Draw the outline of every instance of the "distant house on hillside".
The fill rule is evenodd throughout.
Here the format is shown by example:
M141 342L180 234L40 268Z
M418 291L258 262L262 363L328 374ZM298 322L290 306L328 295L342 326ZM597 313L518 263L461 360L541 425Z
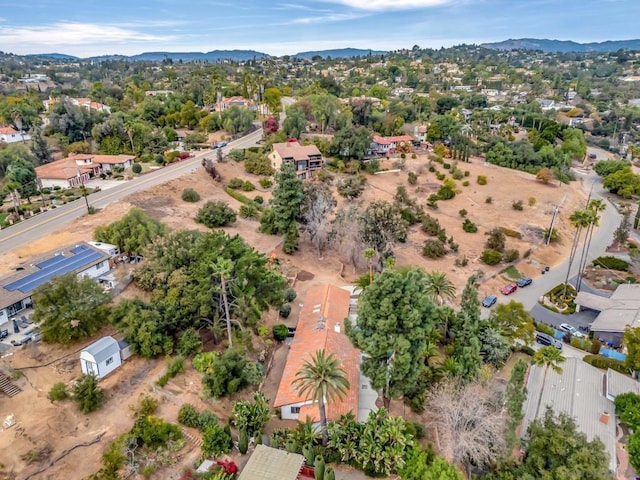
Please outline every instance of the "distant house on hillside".
M75 106L79 106L84 108L88 111L96 111L105 112L109 114L111 113L111 108L108 106L99 102L92 101L88 98L63 97L63 99ZM43 103L46 112L50 111L61 99L49 97L49 98L44 100Z
M344 331L344 319L348 317L351 295L349 291L332 285L322 285L309 290L304 300L304 304L300 313L294 337L288 354L286 363L273 406L281 409L281 419L304 420L308 417L318 423L319 417L317 404L299 394L294 383L297 373L306 361L310 360L312 354L324 349L327 354L332 354L341 362L341 366L345 371L351 388L343 399L330 402L326 405L327 420L335 420L340 416L350 412L358 417L360 374L360 352L351 343Z
M272 145L273 150L268 157L271 162L272 167L278 172L283 164L293 164L295 168L298 178L303 179L312 178L315 171L323 167L323 162L322 154L315 145L300 145L297 140L293 140L283 143L276 143Z
M24 132L20 132L16 130L11 127L0 127L0 143L11 143L22 142L30 140L31 136Z
M376 135L374 136L370 147L373 153L379 155L383 155L395 153L400 148L410 151L412 146L413 137L409 135L395 136L387 136L385 137Z
M124 170L132 166L135 156L129 155L108 155L86 154L72 154L69 157L36 167L35 169L40 188L53 188L57 186L61 188L73 188L85 183L90 179L102 173L107 173L118 167Z

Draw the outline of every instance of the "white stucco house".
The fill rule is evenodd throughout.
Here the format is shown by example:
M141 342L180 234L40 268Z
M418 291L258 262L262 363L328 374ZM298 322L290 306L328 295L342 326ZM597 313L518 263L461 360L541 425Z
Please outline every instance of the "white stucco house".
M130 168L133 164L135 156L122 154L118 155L80 154L73 154L67 157L35 168L37 178L40 188L47 188L51 189L58 187L63 189L76 187L87 182L90 179L102 173L112 172L117 166L123 170Z
M123 361L130 356L129 346L124 342L119 342L110 336L106 336L89 345L80 352L80 362L82 373L94 375L99 379L103 378L116 369L121 366Z
M24 132L20 132L16 130L11 127L0 127L0 142L6 143L10 143L23 142L30 140L31 136Z

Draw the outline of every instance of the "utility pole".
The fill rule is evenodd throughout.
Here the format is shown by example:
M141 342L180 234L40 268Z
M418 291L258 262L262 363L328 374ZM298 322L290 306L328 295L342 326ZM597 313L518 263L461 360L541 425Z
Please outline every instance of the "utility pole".
M84 198L85 200L87 211L88 214L91 214L91 208L89 204L88 199L86 187L83 180L83 182L80 187Z
M551 241L552 235L553 230L557 214L558 214L559 210L559 205L556 205L554 211L550 225L549 229L549 233L545 243L545 245L549 245Z

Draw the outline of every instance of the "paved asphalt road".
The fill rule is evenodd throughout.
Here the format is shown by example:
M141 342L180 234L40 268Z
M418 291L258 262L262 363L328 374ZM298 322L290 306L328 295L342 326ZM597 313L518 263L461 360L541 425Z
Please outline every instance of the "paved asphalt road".
M583 312L570 316L560 315L546 309L538 304L538 299L553 287L564 282L567 275L568 259L559 264L551 267L549 272L534 277L532 284L508 296L503 295L499 292L495 293L498 297L498 302L507 302L514 300L523 303L526 309L531 312L535 319L556 326L562 323L569 323L576 327L589 325L595 317L595 312ZM607 247L611 244L613 232L620 222L621 216L610 202L605 199L607 207L601 216L600 225L594 233L588 255L588 262L605 253ZM604 198L605 191L602 187L601 177L591 171L588 175L581 175L585 189L590 190L592 185L591 198ZM578 274L578 257L573 263L569 277L571 282ZM560 215L567 217L573 212L561 209ZM601 293L584 286L583 290L595 293ZM581 249L576 256L580 257ZM484 317L488 313L485 308Z
M74 201L45 212L6 229L0 231L0 254L7 252L30 242L48 235L63 228L77 218L86 214L86 206L84 198ZM213 150L208 150L193 157L125 182L115 187L92 194L88 197L90 205L102 209L110 203L121 199L131 194L166 182L201 167L202 159L206 157L215 158L217 153ZM262 137L262 128L229 143L222 151L226 153L235 148L244 148L256 145Z

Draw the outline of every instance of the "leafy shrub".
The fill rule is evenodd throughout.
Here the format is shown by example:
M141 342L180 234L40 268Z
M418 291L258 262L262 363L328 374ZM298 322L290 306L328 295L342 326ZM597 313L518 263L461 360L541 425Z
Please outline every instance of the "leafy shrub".
M630 392L617 395L614 402L615 405L616 413L621 421L635 431L640 427L640 395Z
M227 156L236 162L240 162L244 161L245 157L245 152L241 149L232 149L228 154Z
M481 261L487 265L495 265L499 264L502 260L502 255L499 251L491 249L487 249L483 251L481 257Z
M182 193L181 197L183 201L194 203L200 200L200 196L197 191L191 188L185 188Z
M425 257L433 259L443 257L446 253L446 249L444 244L441 240L437 239L427 239L424 243L422 252Z
M173 378L179 374L184 372L184 358L180 356L171 360L167 368L167 371L156 382L158 386L163 387L167 384L170 379Z
M447 170L450 170L451 168L451 164L449 163L443 163L443 168Z
M443 181L446 177L446 175L445 174L440 172L436 172L436 177L439 181Z
M255 202L251 202L247 204L240 206L238 213L242 218L254 219L258 219L260 216L260 210Z
M144 416L153 415L157 410L158 406L158 402L155 398L148 395L144 395L140 401L139 406L134 409L135 414L138 416Z
M462 182L462 184L465 188L466 187L470 185L470 182L467 180L466 180Z
M436 170L435 166L431 165L433 166L429 166L428 170L430 170L428 171L432 173L436 172Z
M418 177L416 173L414 172L408 172L408 183L411 185L416 185L418 181Z
M200 411L192 405L188 404L183 404L180 409L178 415L178 422L188 427L195 428L203 431L212 427L218 424L218 420L216 416L213 412L207 410L203 411Z
M227 203L220 201L209 201L199 210L195 218L196 222L203 224L209 228L213 228L226 226L236 221L236 213L229 207Z
M239 178L235 177L229 181L228 186L230 188L235 189L241 189L245 181Z
M528 206L531 207L535 206L537 202L537 199L535 197L531 196L528 199Z
M507 262L512 262L516 260L520 257L519 251L516 249L510 249L505 252L504 257L504 261Z
M585 355L583 359L585 362L597 368L606 369L610 368L620 373L627 374L628 372L625 366L624 362L611 358L604 357L600 355Z
M458 213L461 217L465 218L467 216L468 212L467 210L463 208L464 209L460 209Z
M462 171L458 170L456 170L452 172L452 178L455 180L462 180L463 176L463 175Z
M437 236L441 230L443 230L438 220L430 215L426 214L423 218L421 228L424 232L431 236Z
M251 202L252 200L239 192L238 192L234 190L229 187L225 187L225 192L231 196L233 198L242 203L247 204Z
M248 181L244 181L241 187L242 190L245 191L251 191L255 190L255 187L252 182Z
M493 197L489 196L485 199L485 203L488 204L492 204L492 198Z
M469 177L470 175L470 171L466 170L464 172L464 177Z
M69 398L69 393L67 389L66 384L62 382L58 382L53 385L47 396L49 400L54 401L61 401Z
M437 196L439 200L447 200L452 199L454 198L456 194L454 189L451 185L447 184L445 184L440 187L438 191Z
M288 328L285 324L281 323L273 326L272 329L273 336L276 341L281 341L285 340L288 336L289 332Z
M104 400L104 393L98 385L98 378L92 375L83 374L78 382L74 386L72 390L72 395L73 399L77 404L79 409L84 413L90 413L97 410L101 407Z
M439 200L438 195L434 193L433 193L429 195L429 196L426 203L427 207L432 208L430 209L437 210L438 208L437 201Z
M253 200L256 204L261 205L264 203L264 199L262 196L258 195L256 195Z
M517 200L512 203L512 207L513 209L518 211L522 211L524 207L523 206L523 201L521 200Z
M622 271L629 271L629 264L625 261L616 257L610 256L600 256L591 263L595 266L600 266L611 270Z
M296 291L292 288L288 288L284 293L284 298L285 302L292 302L297 296L297 295Z
M360 175L353 175L340 180L338 183L337 188L338 193L343 197L351 200L356 198L360 196L364 190L364 186L366 181L364 177Z
M259 180L259 182L260 186L265 189L271 188L273 185L273 180L267 177L264 177Z
M488 181L486 176L480 175L478 175L477 178L477 184L482 185L487 185Z
M479 230L476 224L468 219L464 219L462 226L463 230L464 231L468 233L475 233Z
M142 165L139 163L134 163L132 166L132 172L135 174L140 174L142 171Z
M288 318L291 312L291 305L287 303L285 303L280 307L279 312L280 317L284 318Z
M187 357L199 353L202 349L202 341L197 331L192 326L182 332L180 336L177 349L180 355Z
M365 168L368 173L373 174L374 174L380 170L380 163L378 159L372 159L365 164Z
M259 175L269 176L274 174L275 172L270 163L270 161L266 155L252 152L247 152L244 164L245 171L252 174Z
M165 446L170 441L178 440L182 438L182 434L178 426L164 421L163 419L148 415L150 416L142 416L137 419L131 432L131 436L138 441L138 445L153 449Z
M245 356L234 350L226 350L222 355L213 355L200 359L196 356L193 362L195 368L204 368L207 372L204 377L203 382L206 390L210 396L217 398L234 394L249 385L259 383L262 373L256 367L255 363L248 360Z
M488 237L485 244L487 249L491 249L496 250L500 252L504 251L506 238L503 231L500 227L496 227L487 233Z
M230 435L223 427L216 425L209 428L203 432L202 441L203 441L202 448L203 455L216 457L225 454L229 452L232 440Z

